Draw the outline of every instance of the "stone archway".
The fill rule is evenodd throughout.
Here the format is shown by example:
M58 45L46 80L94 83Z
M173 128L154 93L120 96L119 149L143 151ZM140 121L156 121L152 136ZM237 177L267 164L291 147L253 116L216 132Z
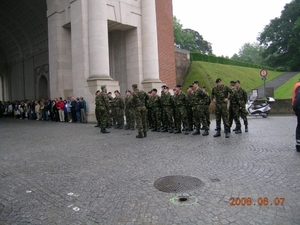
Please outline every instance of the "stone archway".
M48 99L48 82L46 77L45 76L41 76L38 83L39 90L38 99Z

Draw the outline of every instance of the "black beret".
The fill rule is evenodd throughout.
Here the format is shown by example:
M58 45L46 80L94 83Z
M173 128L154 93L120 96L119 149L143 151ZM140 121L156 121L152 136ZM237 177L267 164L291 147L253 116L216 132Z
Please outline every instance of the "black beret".
M238 80L235 82L240 84L240 81Z
M205 89L207 87L204 86L201 88Z
M193 88L193 86L191 85L189 86L187 87L189 88Z
M108 95L113 93L110 92L107 93Z
M166 86L167 85L162 85L161 88L165 88Z
M154 88L151 90L157 92L157 90L158 89Z
M182 85L178 85L180 84L176 85L176 88L182 88Z
M168 89L169 91L169 87L167 86L163 89Z
M235 84L237 82L233 81L230 81L230 84Z
M216 83L220 83L218 82L223 81L219 78L217 78L216 81Z
M151 94L152 90L151 90L147 92L149 93L147 94Z
M115 90L114 93L121 93L117 90Z
M194 81L193 84L199 84L199 81Z
M130 90L126 90L125 93L129 93L127 92L131 93L131 91Z

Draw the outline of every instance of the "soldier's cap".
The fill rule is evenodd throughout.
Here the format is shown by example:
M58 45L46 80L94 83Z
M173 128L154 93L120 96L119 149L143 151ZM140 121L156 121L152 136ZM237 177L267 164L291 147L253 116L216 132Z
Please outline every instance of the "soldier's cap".
M152 90L151 90L147 92L149 93L147 94L151 94Z
M193 88L193 86L191 85L189 86L187 87L189 88Z
M161 88L165 88L166 86L167 85L162 85Z
M157 92L157 90L158 89L154 88L151 90Z
M222 81L221 78L217 78L216 81L216 83L218 83Z
M97 90L95 94L99 93L100 91L101 90Z
M206 89L206 87L204 86L201 88Z
M234 81L230 81L230 84L236 84L236 82Z
M121 93L117 90L115 90L114 93Z
M199 84L199 81L194 81L193 84Z
M182 88L182 85L178 85L180 84L176 85L176 88Z
M102 89L106 88L106 85L102 85L101 88Z
M134 88L137 88L138 87L137 84L132 84L133 89Z
M108 92L107 95L112 94L112 92Z
M240 84L240 81L238 80L235 82Z
M131 93L131 91L130 90L126 90L125 93Z
M167 86L163 89L165 89L169 90L169 87Z

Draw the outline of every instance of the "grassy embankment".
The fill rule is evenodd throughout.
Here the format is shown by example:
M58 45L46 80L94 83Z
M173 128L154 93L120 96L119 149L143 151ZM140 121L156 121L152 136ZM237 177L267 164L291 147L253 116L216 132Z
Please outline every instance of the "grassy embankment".
M231 80L240 80L242 87L248 92L257 87L263 84L260 74L260 69L228 65L198 61L193 61L191 65L189 73L184 83L183 90L186 91L187 87L197 80L200 82L200 86L206 86L208 93L211 93L212 87L216 86L215 85L215 80L218 78L222 78L223 84L228 85ZM268 71L267 82L284 73L285 72Z
M282 85L277 89L276 89L274 93L275 97L275 99L288 99L292 98L292 91L295 84L295 83L299 81L300 77L300 73L296 75L288 81Z

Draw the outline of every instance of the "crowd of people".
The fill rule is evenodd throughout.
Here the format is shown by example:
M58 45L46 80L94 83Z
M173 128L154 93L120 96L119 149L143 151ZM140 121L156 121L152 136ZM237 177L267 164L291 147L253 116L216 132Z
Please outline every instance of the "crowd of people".
M215 105L216 125L216 133L214 137L221 137L221 119L223 120L225 136L228 138L234 120L236 126L233 130L237 134L242 133L240 117L244 120L245 132L248 132L248 128L247 113L245 109L245 105L247 101L247 93L240 87L240 81L231 81L229 87L222 84L222 80L218 78L210 96L205 87L200 87L197 80L187 89L187 94L183 93L181 85L177 85L173 90L173 95L169 92L169 87L163 84L160 96L158 90L154 88L146 94L144 91L137 89L137 84L132 84L133 91L129 90L125 92L125 98L123 99L119 91L114 91L115 97L114 99L111 92L107 93L107 89L105 85L101 85L101 92L99 89L95 94L95 113L98 124L95 126L101 128L101 133L110 133L107 129L113 127L117 129L134 130L136 125L138 129L137 138L141 138L146 137L149 129L153 132L166 132L178 134L183 131L187 136L192 130L194 135L201 135L200 130L203 130L202 136L209 136L210 124L210 116L209 107L211 103L211 98ZM125 113L126 125L124 122L124 115Z
M36 120L49 121L64 122L68 122L87 123L86 111L87 109L86 105L86 101L81 97L76 98L72 97L64 100L60 97L59 99L49 100L42 99L40 100L27 100L17 101L9 102L11 101L4 102L0 102L0 117L6 117L22 119Z

